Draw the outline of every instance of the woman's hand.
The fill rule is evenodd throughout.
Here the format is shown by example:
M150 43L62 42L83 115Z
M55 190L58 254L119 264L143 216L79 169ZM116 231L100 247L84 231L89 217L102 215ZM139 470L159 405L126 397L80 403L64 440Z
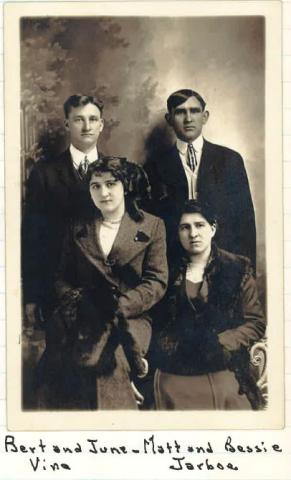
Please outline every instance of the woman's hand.
M237 350L241 347L241 343L239 341L237 337L232 330L225 330L225 331L219 334L218 333L218 338L219 342L225 349L229 351L233 351Z
M148 362L143 357L140 347L137 342L129 328L128 320L118 313L113 319L112 323L117 329L119 336L119 340L122 346L133 374L140 378L144 378L148 372Z

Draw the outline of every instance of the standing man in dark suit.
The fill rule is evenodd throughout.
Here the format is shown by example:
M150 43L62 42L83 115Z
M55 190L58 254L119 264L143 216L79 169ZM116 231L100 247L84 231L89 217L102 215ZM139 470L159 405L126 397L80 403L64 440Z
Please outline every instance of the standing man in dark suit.
M66 227L71 220L86 217L90 212L91 203L84 178L89 164L98 158L97 142L105 124L102 117L103 103L92 96L80 95L71 95L64 104L65 126L70 136L70 147L57 158L41 160L36 164L28 179L22 230L22 260L23 294L26 320L31 327L35 324L41 313L45 319L50 313L53 300L53 281L61 250Z
M176 143L166 152L161 156L150 161L146 167L152 189L152 211L164 219L167 227L168 243L170 247L175 235L175 220L180 206L188 199L197 199L215 208L218 216L219 227L216 239L218 246L229 251L250 257L255 268L256 262L256 234L254 210L247 176L242 158L240 154L228 148L208 142L202 135L202 131L209 118L209 113L205 108L206 104L200 94L192 90L184 89L175 92L168 97L167 104L168 111L165 116L166 120L175 132L177 139Z

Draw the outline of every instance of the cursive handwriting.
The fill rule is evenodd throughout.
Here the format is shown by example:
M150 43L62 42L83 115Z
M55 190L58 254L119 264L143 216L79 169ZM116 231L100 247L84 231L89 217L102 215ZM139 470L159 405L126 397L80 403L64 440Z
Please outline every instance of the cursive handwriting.
M166 460L165 465L168 469L176 471L191 470L215 471L220 470L227 470L238 471L241 452L248 455L264 455L268 453L282 453L282 448L276 443L267 444L261 440L254 443L242 444L228 435L223 443L214 444L210 439L203 444L188 443L184 444L176 439L169 441L160 442L158 436L154 434L142 437L134 447L125 441L120 445L102 444L102 438L90 438L67 445L46 442L42 437L34 444L19 443L15 435L5 435L4 452L10 455L27 455L28 463L33 472L49 470L55 472L61 470L71 470L75 458L83 454L102 455L129 456L143 455L150 456L163 456ZM59 461L59 455L65 456L72 461ZM218 459L218 453L224 454L224 462ZM230 456L229 460L225 461L225 453ZM51 454L57 456L51 461ZM50 463L47 459L46 455L50 455ZM189 454L195 454L193 458ZM214 462L213 454L216 454Z

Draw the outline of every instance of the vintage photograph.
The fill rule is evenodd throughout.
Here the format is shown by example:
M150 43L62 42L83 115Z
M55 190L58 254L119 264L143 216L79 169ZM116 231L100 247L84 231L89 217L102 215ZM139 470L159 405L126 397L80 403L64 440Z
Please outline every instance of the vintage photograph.
M268 108L266 90L269 86L266 43L269 33L266 15L228 14L222 15L174 14L146 15L139 8L136 15L71 14L68 5L63 15L21 15L19 19L19 168L19 216L17 220L19 247L19 281L20 368L17 403L20 416L85 413L89 415L125 412L145 419L168 413L194 415L189 428L195 428L195 417L224 418L229 413L236 428L235 414L263 422L268 428L277 400L279 424L283 407L280 388L274 399L269 351L280 345L280 339L269 334L269 312L274 296L268 252L267 161ZM280 188L273 170L274 186ZM278 333L282 321L279 308ZM280 360L277 372L281 379Z

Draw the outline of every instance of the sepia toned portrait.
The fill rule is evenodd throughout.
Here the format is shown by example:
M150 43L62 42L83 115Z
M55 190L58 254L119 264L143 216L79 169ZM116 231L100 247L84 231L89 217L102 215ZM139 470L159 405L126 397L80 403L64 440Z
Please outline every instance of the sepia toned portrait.
M20 37L13 71L7 60L6 74L10 79L6 100L8 106L11 88L14 122L20 126L13 142L10 118L7 122L6 167L8 189L6 207L12 213L7 227L8 367L13 379L8 381L8 417L12 428L196 428L263 428L280 427L283 421L282 314L282 232L280 122L280 95L273 93L281 80L271 72L272 42L280 42L276 34L278 11L266 6L247 10L246 2L237 9L222 2L219 17L216 4L199 9L196 1L183 13L171 2L167 11L159 3L159 15L150 4L118 7L86 4L84 13L79 4L50 6L48 15L42 7L25 6L20 12L12 8L6 11Z

